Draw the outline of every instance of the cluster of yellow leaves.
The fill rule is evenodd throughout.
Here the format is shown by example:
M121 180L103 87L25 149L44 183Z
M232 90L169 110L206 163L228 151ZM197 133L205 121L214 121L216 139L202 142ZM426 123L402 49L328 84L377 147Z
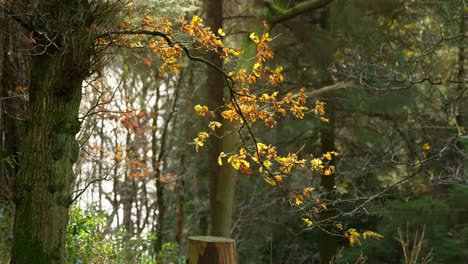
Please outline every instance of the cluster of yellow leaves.
M200 45L206 49L217 51L219 47L221 50L224 46L220 36L213 33L209 27L204 27L203 19L198 16L193 16L190 23L183 23L181 31L184 32L195 39ZM225 33L221 31L217 30L223 34L224 34Z
M250 163L246 160L249 155L245 148L241 148L239 152L239 154L232 154L227 158L227 162L235 169L247 175L251 175L252 174L252 170L250 168ZM223 163L222 157L223 158L228 156L223 152L222 151L218 157L218 164L221 166Z
M361 245L361 243L360 238L367 239L367 238L371 238L379 240L383 238L383 236L375 232L371 231L366 231L361 234L355 229L353 228L349 229L348 230L344 235L347 239L348 238L350 246Z
M218 164L223 166L223 159L227 159L227 162L235 169L245 174L250 175L254 172L250 163L256 164L258 174L262 176L266 183L275 186L282 183L284 178L288 177L297 166L305 168L307 161L304 159L299 158L298 153L289 153L284 156L278 154L275 146L263 144L258 142L255 149L249 153L245 148L241 148L238 154L234 152L229 154L222 152L218 158ZM326 153L320 158L310 160L311 169L321 171L322 174L327 175L334 173L334 166L327 166L327 163L332 160L333 156L338 156L337 152L332 151ZM294 192L296 205L302 205L304 198L311 198L311 194L316 189L312 187L308 187L299 192ZM200 141L197 137L196 142Z
M161 19L155 19L150 15L146 14L138 18L134 16L133 7L133 2L129 2L128 7L132 8L126 20L117 22L117 29L130 31L135 30L143 30L163 33L174 43L167 43L166 39L149 38L144 35L120 35L114 36L112 41L113 45L117 45L129 47L147 47L151 49L156 56L162 59L163 63L160 67L159 71L160 75L164 75L168 70L178 74L182 64L177 63L182 56L182 48L177 42L173 40L172 32L184 33L191 37L199 47L219 53L222 58L228 59L229 55L238 56L242 53L241 49L234 50L234 49L225 48L221 37L226 34L220 28L217 35L208 27L204 27L203 19L198 16L193 16L191 20L187 21L183 16L175 20L175 24L165 17ZM97 41L97 45L106 46L110 42L102 38Z
M205 142L208 137L209 139L209 134L205 132L199 132L197 137L194 140L196 146L196 150L198 153L199 148L203 146L204 146L204 142Z
M265 62L274 58L274 54L268 45L272 39L267 32L259 36L254 33L250 34L250 38L256 45L257 52L252 70L240 69L228 74L232 82L230 87L235 97L227 104L221 114L222 118L229 121L248 122L253 123L260 119L270 128L276 124L276 118L286 115L288 111L297 118L302 119L309 109L306 105L307 96L305 92L305 88L301 88L297 94L288 93L280 97L278 91L271 93L255 94L250 92L250 85L280 87L284 80L282 67L270 68ZM227 153L221 152L218 158L219 166L223 165L223 159L235 169L250 176L256 170L269 185L276 186L282 184L283 180L288 177L297 166L306 167L307 161L299 157L297 153L289 153L284 156L278 155L275 146L258 143L255 147L249 150L242 148L237 152ZM166 18L156 22L150 15L145 15L138 20L140 25L133 28L160 32L167 34L166 38L159 39L136 35L129 37L117 36L111 41L130 47L149 47L163 62L158 72L163 76L167 69L177 74L181 65L179 61L185 48L176 41L172 42L173 23ZM188 23L182 16L178 21L181 26L179 31L190 36L199 47L218 53L223 60L227 61L242 54L242 49L225 48L221 38L225 36L223 29L218 29L216 35L209 27L204 27L203 20L195 15ZM310 160L311 169L319 171L324 175L333 175L334 167L328 165L332 158L339 154L333 151L325 153L322 157ZM369 230L361 234L354 229L349 229L345 235L349 240L351 245L360 244L360 237L365 239L369 237L380 239L382 236ZM301 190L294 191L294 204L301 207L305 198L312 199L313 187L307 187ZM329 122L325 117L324 102L317 101L312 112L324 122ZM199 132L194 140L196 152L204 145L210 134L206 132ZM131 162L132 177L139 177L141 171L150 171L142 167L140 160L134 160ZM201 117L209 113L215 118L215 112L210 112L207 106L197 105L193 108ZM311 208L311 213L318 213L320 208L327 209L327 204L315 198L316 205ZM132 30L131 24L136 24L123 21L117 25L120 30ZM120 163L123 159L123 150L120 146L115 152L115 160ZM217 121L210 121L208 127L214 132L223 125ZM167 174L160 177L161 182L170 182L176 176L172 174ZM310 215L302 220L310 227L314 224ZM106 39L99 39L97 44L103 46L110 44ZM151 67L151 57L147 57L143 62L147 67ZM126 121L130 127L133 120L129 117ZM127 6L133 9L133 2L128 2Z
M221 116L224 120L253 123L261 119L265 125L271 128L277 123L276 119L289 113L300 119L304 118L305 112L309 110L306 104L305 88L301 88L297 94L287 93L280 98L278 90L270 94L266 93L259 95L250 92L250 86L256 84L261 80L266 85L277 87L281 85L284 80L282 67L270 68L268 65L264 66L266 61L273 59L274 55L268 44L272 39L267 31L258 37L255 33L250 34L250 38L256 45L255 65L249 74L246 69L241 69L228 73L233 82L231 87L237 98L226 104ZM296 166L305 167L306 160L300 159L296 153L289 153L285 156L278 155L274 147L260 143L256 146L258 153L249 154L243 147L238 153L224 154L220 155L220 165L223 158L227 158L227 162L237 170L250 175L252 171L248 159L252 159L259 167L259 173L263 175L266 182L272 185L276 185L282 182L284 177L290 174ZM216 35L209 27L204 27L203 19L195 15L189 22L182 17L176 22L180 24L180 31L191 37L202 48L216 52L225 60L229 60L229 55L238 56L242 53L242 49L235 49L225 48L221 38L226 35L222 29L218 29ZM180 66L178 62L182 56L183 47L176 42L170 43L164 39L151 38L147 39L138 35L133 38L129 37L120 41L129 46L148 46L154 54L162 59L163 63L159 70L161 75L167 70L177 73ZM157 21L147 14L141 18L133 20L139 21L139 29L159 31L167 34L168 39L172 40L173 23L166 18ZM331 160L329 152L320 161L316 160L312 162L312 168L323 170L324 174L331 175L334 169L332 165L327 167L324 159ZM210 135L206 132L199 132L198 136L194 139L196 151L203 146L206 140ZM216 117L215 112L210 112L207 106L197 105L193 108L201 116L205 116L209 112L214 119ZM325 103L317 101L313 112L319 116L324 115L324 107ZM208 127L213 133L223 125L217 121L210 121ZM118 27L123 30L131 29L128 22L119 22ZM151 57L144 64L151 66ZM308 190L305 196L311 195Z
M327 103L317 100L315 106L314 111L315 115L320 116L320 120L325 123L329 123L329 120L327 118L323 117L325 114L325 104Z
M259 119L263 121L265 125L271 128L277 123L276 118L287 115L287 108L291 114L300 119L304 118L304 112L309 109L305 106L307 97L305 93L305 88L301 88L297 94L288 93L280 99L277 98L278 94L277 90L271 94L264 93L260 96L250 93L250 88L244 87L238 94L237 105L235 105L231 102L226 105L227 109L222 112L222 117L227 120L233 121L234 120L238 120L242 123L241 117L238 112L238 106L246 121L253 123ZM242 73L237 75L242 77Z
M256 61L261 64L266 61L269 60L273 59L274 55L273 51L270 49L267 43L271 41L272 40L270 37L268 32L266 32L259 38L255 33L251 33L249 37L253 42L257 44L257 54Z
M331 152L324 153L321 158L315 158L310 161L311 167L316 170L321 171L322 175L328 176L332 175L334 172L334 166L327 166L327 165L333 158L334 155L335 157L339 155L338 153L334 151L329 151Z
M198 104L198 106L197 104L194 108L197 113L201 116L205 116L205 115L208 111L208 107L206 106L202 106Z
M215 121L211 121L208 126L211 130L215 131L217 127L218 128L219 128L223 125L219 122Z
M159 69L159 73L162 77L164 75L166 70L171 71L178 75L180 69L182 65L178 62L182 55L182 47L177 44L171 46L167 44L166 40L162 39L160 40L152 39L147 42L149 47L155 55L162 59L163 63Z

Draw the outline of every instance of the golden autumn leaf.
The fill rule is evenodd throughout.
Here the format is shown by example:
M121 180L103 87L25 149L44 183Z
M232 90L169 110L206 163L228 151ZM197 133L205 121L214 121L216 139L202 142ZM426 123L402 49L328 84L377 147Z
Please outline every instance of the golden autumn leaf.
M216 128L219 128L223 125L219 122L215 121L211 121L208 126L210 126L208 127L214 131Z
M276 186L277 185L276 182L272 179L268 177L264 177L264 179L263 177L264 181L273 186Z
M302 205L303 203L303 197L299 195L297 196L296 196L295 200L295 204L298 205Z
M196 145L196 150L198 153L199 148L203 146L204 146L204 142L209 136L209 134L205 132L199 132L197 138L194 139L194 141Z
M208 107L206 106L202 106L198 104L199 105L194 106L195 111L201 116L205 116L205 115L208 111Z
M260 41L259 37L257 36L256 35L256 34L252 32L249 36L249 37L254 43L258 44Z
M316 189L312 187L308 187L303 190L303 195L308 198L310 198L311 194L311 192L315 190Z
M424 143L422 146L423 151L429 151L431 147L429 143Z
M309 227L313 226L313 222L308 218L302 218L302 219L307 225Z
M221 167L223 164L222 158L223 158L227 156L224 152L221 152L218 157L217 160L218 163Z
M318 158L313 159L311 160L311 164L312 168L316 169L320 168L320 167L322 164L322 160Z

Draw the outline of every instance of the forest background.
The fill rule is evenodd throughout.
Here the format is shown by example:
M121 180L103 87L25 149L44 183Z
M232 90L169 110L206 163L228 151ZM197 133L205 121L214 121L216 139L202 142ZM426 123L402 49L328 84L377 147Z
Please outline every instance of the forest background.
M465 63L467 4L464 0L409 1L405 0L211 1L140 1L115 2L101 13L100 23L90 24L77 39L68 22L66 28L74 41L62 43L50 38L50 29L62 30L60 22L54 29L43 9L34 17L34 1L1 1L0 64L1 122L0 263L26 263L15 252L34 251L36 245L20 239L37 236L34 226L26 220L29 212L41 214L44 219L56 218L58 226L67 227L62 238L51 235L40 242L48 263L185 263L188 235L214 235L235 238L240 263L465 263L468 258L468 185L467 81ZM63 97L63 109L36 104L45 93L37 92L51 64L59 66L54 74L69 75L64 66L86 64L93 62L82 79L74 78L78 100L74 101L60 91L53 92L50 102ZM58 215L46 205L22 202L29 192L39 193L41 176L26 174L46 167L49 175L73 175L65 210L56 195L58 187L45 180L44 189L60 207ZM56 64L43 59L66 54L66 47L95 27L101 32L90 40L99 59L78 47L79 60L64 60ZM62 152L53 146L66 146L76 137L67 130L75 131L80 150L76 160L61 169ZM231 88L228 78L239 78L244 68L249 90ZM68 104L78 109L79 131L71 124L75 119L54 114L68 110ZM155 36L139 31L150 28L172 37L169 41L152 42ZM47 136L37 136L35 119L52 124ZM204 43L197 29L210 26L215 37ZM190 56L180 56L169 43L172 39L188 49ZM37 155L50 141L52 157L41 159ZM231 98L238 98L246 117L237 114ZM252 97L258 98L258 108L253 116L248 115L250 106ZM284 111L268 112L276 99L284 106ZM383 236L380 240L364 238L373 231ZM48 117L35 116L41 108L50 109ZM44 7L52 10L57 1L45 1ZM58 12L63 18L84 19ZM47 158L59 163L47 168ZM63 247L63 253L49 253ZM71 7L73 15L80 8ZM58 132L49 138L50 130Z

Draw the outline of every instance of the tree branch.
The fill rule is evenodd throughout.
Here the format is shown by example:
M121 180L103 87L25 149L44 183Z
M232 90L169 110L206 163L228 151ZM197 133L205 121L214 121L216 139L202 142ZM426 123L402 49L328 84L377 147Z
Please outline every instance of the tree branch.
M288 9L284 9L273 3L269 3L269 7L271 11L273 11L274 15L272 15L269 21L272 25L282 22L295 17L306 12L315 10L326 6L334 0L309 0L298 4Z
M144 35L155 36L163 38L167 42L169 46L174 47L172 46L178 45L182 48L187 57L192 61L196 61L201 62L213 68L224 75L225 78L231 79L225 71L206 59L192 55L187 47L179 42L174 42L169 35L162 32L157 31L145 30L123 30L119 31L112 31L101 34L96 37L101 38L110 37L113 35Z
M340 82L332 85L326 86L316 90L310 92L305 94L309 97L317 97L326 93L332 92L341 89L350 88L354 86L355 85L354 81L349 81L347 82Z

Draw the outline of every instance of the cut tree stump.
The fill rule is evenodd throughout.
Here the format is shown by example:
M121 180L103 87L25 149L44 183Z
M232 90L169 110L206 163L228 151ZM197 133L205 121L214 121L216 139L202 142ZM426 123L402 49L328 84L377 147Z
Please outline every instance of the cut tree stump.
M235 240L227 238L222 237L206 236L190 236L189 239L189 245L188 264L237 264L237 260Z

